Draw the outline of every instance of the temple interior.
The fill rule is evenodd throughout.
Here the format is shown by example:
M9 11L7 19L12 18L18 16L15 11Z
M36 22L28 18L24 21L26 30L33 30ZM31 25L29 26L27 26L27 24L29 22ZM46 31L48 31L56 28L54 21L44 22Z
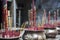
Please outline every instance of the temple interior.
M0 40L60 40L60 0L0 0Z

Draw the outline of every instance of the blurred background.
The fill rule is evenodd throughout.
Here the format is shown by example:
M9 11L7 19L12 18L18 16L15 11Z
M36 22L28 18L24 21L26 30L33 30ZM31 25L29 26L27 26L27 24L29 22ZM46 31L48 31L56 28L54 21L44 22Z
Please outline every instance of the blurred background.
M9 15L8 18L10 18L11 17L11 20L13 20L13 22L12 23L13 25L12 26L20 26L21 24L25 22L28 21L28 10L30 10L32 6L32 0L8 0L8 11L9 13L8 13ZM36 20L38 20L38 16L40 16L40 18L42 18L43 12L44 9L46 9L47 12L47 15L48 15L48 11L51 11L51 17L52 17L51 19L53 18L53 12L56 11L56 9L59 9L59 11L60 11L60 0L34 0L35 1L35 5L37 10L36 11L37 12L37 17ZM1 20L1 22L0 23L2 22L2 9L1 8L2 8L2 1L0 0L0 4L1 6L0 6L0 20ZM60 13L60 12L59 12ZM59 14L60 15L60 14ZM19 16L20 15L20 16Z

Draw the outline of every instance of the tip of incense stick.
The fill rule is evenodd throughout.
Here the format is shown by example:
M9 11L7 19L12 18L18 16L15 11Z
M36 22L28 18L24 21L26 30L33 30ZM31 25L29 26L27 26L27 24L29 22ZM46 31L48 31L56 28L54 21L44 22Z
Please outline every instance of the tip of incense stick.
M55 14L56 14L55 10L54 13Z
M60 9L57 9L57 13L59 10Z
M34 6L35 11L36 10L36 6Z
M44 13L46 10L47 9L44 9Z
M30 12L30 10L27 11Z
M33 10L34 9L29 10L32 12Z
M51 13L49 10L49 15Z

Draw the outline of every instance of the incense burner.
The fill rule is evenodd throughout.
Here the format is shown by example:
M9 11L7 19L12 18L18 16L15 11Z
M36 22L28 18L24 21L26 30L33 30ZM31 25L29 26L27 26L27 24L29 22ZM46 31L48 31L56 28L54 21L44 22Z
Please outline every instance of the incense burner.
M0 37L0 39L4 39L3 40L7 39L11 40L9 39L18 39L20 36L20 28L12 28L14 29L10 29L6 31L2 31L2 37Z
M45 30L44 30L47 38L55 38L57 34L57 31L54 25L50 24L46 24L44 25L45 29L44 27Z
M60 33L60 26L57 26L56 29L58 32L59 35Z
M23 40L44 40L42 39L46 40L46 37L44 31L37 31L25 30L25 33L23 35Z
M45 32L47 38L55 38L57 34L57 30L54 28L50 28L52 29L46 29Z

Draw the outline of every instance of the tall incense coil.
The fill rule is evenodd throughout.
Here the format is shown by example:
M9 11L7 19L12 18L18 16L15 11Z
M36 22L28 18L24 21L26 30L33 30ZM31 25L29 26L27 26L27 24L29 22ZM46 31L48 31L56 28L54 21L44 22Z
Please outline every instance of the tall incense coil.
M41 26L40 17L39 15L38 17L38 27L40 27Z
M33 22L33 13L32 9L27 11L29 12L28 13L29 25L33 26L32 20Z
M45 20L43 15L42 19L42 23L41 26L43 26L45 21L43 20Z
M50 23L50 12L49 10L48 19L48 23Z
M58 19L59 13L59 9L57 9L57 21Z
M42 18L42 22L41 27L43 25L45 21L44 16L44 14Z
M8 29L8 15L7 4L7 0L2 0L3 6L3 23L5 27L5 29Z
M33 10L31 8L30 15L30 21L33 21Z
M46 24L46 10L44 8L44 14L45 22Z
M60 26L60 20L59 22L60 19L58 19L59 15L59 9L57 9L57 26Z
M54 20L54 25L57 26L57 22L56 24L57 20L56 12L54 10L54 18L55 22Z
M36 26L36 8L34 4L34 0L32 0L32 4L33 14L33 26Z
M44 8L44 15L46 18L46 10Z
M34 8L33 15L33 26L36 26L36 8Z
M29 24L30 26L30 10L28 10L28 16Z
M44 13L42 19L42 24L43 26L46 22L46 10L44 8Z
M57 20L56 13L54 10L54 20Z
M8 27L8 12L6 8L6 18L5 23L5 27Z
M31 27L33 26L33 10L31 9L30 13L30 17Z

